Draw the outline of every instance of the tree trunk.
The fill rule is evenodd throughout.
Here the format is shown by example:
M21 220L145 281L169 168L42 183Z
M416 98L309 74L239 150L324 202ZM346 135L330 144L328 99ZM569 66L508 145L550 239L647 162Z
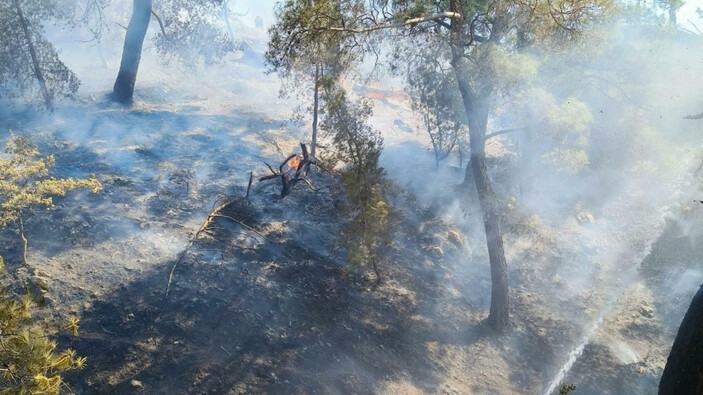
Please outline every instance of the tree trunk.
M462 39L461 19L453 18L451 24L450 44L452 51L452 67L455 73L466 114L469 128L470 150L469 164L471 168L482 210L491 270L492 290L490 312L488 322L493 329L499 332L505 330L509 322L509 300L507 274L507 266L504 250L502 233L500 229L499 218L500 211L497 199L487 172L485 153L485 140L489 109L491 89L487 89L478 98L469 83ZM502 22L497 18L493 24L490 40L497 42L500 38L500 26ZM450 11L457 13L461 11L460 0L450 0Z
M120 68L113 90L113 99L118 102L126 104L132 104L135 84L142 51L143 44L150 20L152 9L152 0L133 0L133 13L127 29Z
M319 103L319 82L321 70L321 66L318 64L316 64L315 78L314 83L314 99L313 114L312 131L311 154L314 158L316 154L317 138L318 117Z
M501 332L507 327L509 320L509 302L507 272L507 265L504 250L502 233L500 227L500 208L487 171L485 149L485 139L489 108L489 100L485 97L475 98L467 79L467 75L463 67L459 67L464 60L458 60L458 64L454 66L460 91L468 120L470 140L470 156L469 165L473 176L482 210L491 270L492 290L489 323L494 330Z
M690 394L703 394L703 287L701 287L694 297L680 327L668 358L659 386L659 395Z
M669 17L669 24L674 27L677 26L677 9L673 7L670 3L668 11Z
M39 84L47 108L51 110L53 109L52 96L48 90L44 76L41 70L35 47L32 38L28 23L25 18L18 0L14 0L13 3L15 8L28 45L28 49L32 62L34 74Z

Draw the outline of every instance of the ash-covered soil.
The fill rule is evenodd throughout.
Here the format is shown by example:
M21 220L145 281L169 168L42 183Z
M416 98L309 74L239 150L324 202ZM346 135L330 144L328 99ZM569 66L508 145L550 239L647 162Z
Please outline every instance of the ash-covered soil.
M389 259L381 266L383 281L377 286L372 270L347 265L339 243L346 219L338 209L344 198L337 176L317 170L311 178L317 192L300 183L292 194L281 201L277 182L253 186L250 202L243 200L249 170L266 175L264 162L275 163L296 148L296 140L283 134L278 123L257 115L207 116L197 122L180 120L181 115L141 110L94 109L87 129L79 130L71 108L61 115L69 128L50 133L37 130L17 116L15 128L38 141L43 152L56 154L58 176L97 176L106 189L98 195L76 193L56 200L55 209L32 211L26 225L31 270L20 269L17 235L7 228L0 236L9 248L3 252L11 269L46 286L44 315L57 319L76 314L82 319L80 337L61 336L60 346L73 348L90 360L87 369L67 376L71 388L78 393L338 393L519 393L539 389L549 374L545 360L552 360L568 346L568 333L577 333L577 326L556 322L541 310L533 312L539 296L514 292L515 327L508 336L497 336L484 329L490 285L484 251L457 226L446 221L437 206L429 207L400 187L393 201L399 215ZM169 272L214 206L225 200L233 201L195 242L175 269L169 296L164 296ZM542 327L555 327L562 344L552 342ZM116 138L111 134L118 123L132 131Z
M147 73L137 96L149 101L126 110L95 99L60 105L55 113L36 114L32 109L1 109L0 124L36 141L43 153L56 155L56 176L85 177L93 173L105 186L102 194L73 193L57 200L53 210L34 210L26 218L30 269L19 268L19 237L11 228L0 232L8 269L47 287L40 315L59 320L74 314L81 318L80 337L60 336L60 347L72 347L89 360L86 369L66 377L75 393L118 394L231 393L542 394L594 323L604 319L563 381L577 385L576 394L653 394L677 326L700 279L699 236L690 236L700 222L701 207L689 207L687 217L674 210L662 214L658 211L681 200L674 194L652 202L640 191L654 184L628 185L608 196L558 203L573 210L550 215L509 196L516 194L509 174L515 157L498 137L487 147L493 179L506 202L505 234L511 292L511 327L504 335L493 334L484 327L490 301L490 275L481 218L474 190L455 187L464 176L449 165L436 171L422 138L408 133L410 107L393 95L377 102L375 121L386 139L383 163L399 186L392 200L399 216L388 258L381 266L383 281L377 286L371 269L346 265L340 244L346 218L339 208L345 197L336 175L317 170L311 178L317 192L301 184L281 201L277 183L254 184L249 203L243 199L250 171L259 176L268 172L264 163L277 164L309 138L305 130L285 124L288 105L276 100L277 82L263 79L259 68L239 66L207 85L156 70ZM169 273L213 208L224 201L234 202L195 241L174 271L169 296L165 295ZM169 82L154 82L157 75Z

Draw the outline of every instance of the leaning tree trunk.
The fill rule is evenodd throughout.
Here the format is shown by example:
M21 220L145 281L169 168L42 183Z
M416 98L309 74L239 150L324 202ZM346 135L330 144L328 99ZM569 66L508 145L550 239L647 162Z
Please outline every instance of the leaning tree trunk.
M41 90L46 105L49 110L53 109L52 96L48 90L44 76L40 66L38 58L29 27L29 23L25 18L18 0L14 0L13 4L17 13L19 21L26 39L28 45L28 49L32 62L33 70Z
M489 323L494 330L501 332L507 327L509 320L509 302L507 272L507 266L503 243L503 237L500 227L500 210L497 198L487 171L485 148L485 139L489 108L488 98L475 98L470 86L463 68L454 66L463 103L465 107L469 127L470 147L470 160L468 165L471 169L483 214L483 219L487 242L491 272L492 287Z
M118 102L126 104L132 104L134 89L144 41L149 23L152 10L152 0L133 0L133 13L126 34L120 68L113 90L113 99Z
M694 297L680 327L667 361L659 386L659 395L687 394L703 394L703 287L701 287Z

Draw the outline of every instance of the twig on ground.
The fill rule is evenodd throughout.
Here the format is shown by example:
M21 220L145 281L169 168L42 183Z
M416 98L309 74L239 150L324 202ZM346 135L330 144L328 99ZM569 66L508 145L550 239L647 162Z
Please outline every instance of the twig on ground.
M108 330L101 324L99 324L103 331L107 333L112 335L116 335L117 334L113 332L109 330Z
M212 223L215 218L225 218L237 223L246 229L256 234L282 251L287 258L294 259L294 257L278 243L272 240L260 232L240 220L228 215L220 214L223 210L236 201L237 200L229 200L214 209L209 215L206 220L198 230L192 237L186 247L181 253L176 261L173 265L170 271L164 298L168 297L173 279L173 275L177 266L182 262L196 241L201 235Z
M232 356L232 354L225 349L221 344L220 347L228 356Z

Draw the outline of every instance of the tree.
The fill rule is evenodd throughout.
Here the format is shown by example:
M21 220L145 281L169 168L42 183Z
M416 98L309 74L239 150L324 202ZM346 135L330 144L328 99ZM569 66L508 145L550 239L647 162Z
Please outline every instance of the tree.
M102 188L101 184L94 178L85 179L61 178L49 177L49 171L54 167L55 161L53 155L41 157L37 146L24 138L13 136L7 143L5 152L8 156L0 157L0 227L4 227L11 223L17 223L23 245L23 263L27 265L27 241L24 231L23 213L32 207L37 206L53 207L53 196L64 196L68 191L85 188L97 194Z
M659 390L659 395L690 394L699 394L703 392L703 287L701 287L695 295L681 324L669 355L660 381Z
M447 48L446 55L441 61L449 64L453 70L461 97L468 126L470 139L470 166L482 210L491 270L492 287L489 323L498 332L506 328L509 316L507 268L499 220L501 208L487 171L485 147L488 121L496 95L509 90L513 77L522 71L513 66L513 58L531 47L557 47L574 40L583 26L601 16L611 5L611 0L566 0L556 3L538 0L528 1L463 1L459 0L441 1L392 1L382 0L366 2L350 0L339 2L340 12L334 16L316 14L309 1L299 1L304 12L313 13L314 17L296 19L300 22L286 33L286 41L312 43L317 40L320 29L314 28L310 21L323 20L324 32L337 32L337 40L347 46L361 49L364 54L377 54L390 41L379 39L391 37L397 40L398 32L405 33L414 38L425 36L440 37L439 42ZM373 33L389 31L384 37ZM402 57L395 57L394 62L404 61Z
M133 0L133 11L126 33L120 67L113 89L112 97L116 102L131 105L144 42L152 15L157 19L160 27L160 33L157 37L156 42L159 53L163 56L171 54L194 65L193 57L203 58L207 64L233 49L229 36L215 26L214 19L224 0L164 0L159 3L159 14L153 8L153 0Z
M66 392L67 387L60 376L65 372L81 369L87 360L69 349L58 352L56 343L51 341L48 327L32 318L33 295L28 293L21 297L16 296L8 290L4 259L0 259L0 394L58 394ZM53 156L41 157L36 146L26 139L12 136L8 142L5 156L0 157L0 228L14 222L18 223L24 249L23 263L27 264L26 258L27 242L23 229L22 213L34 205L52 207L52 196L63 196L67 191L79 188L89 188L98 193L102 186L93 178L85 180L59 179L47 176L54 163ZM79 319L70 317L61 329L67 330L77 335Z
M75 74L69 70L59 58L58 52L46 38L43 23L49 20L58 20L67 18L70 14L65 7L53 0L0 0L0 92L12 97L23 95L33 96L36 92L41 96L47 109L52 109L54 98L61 96L70 96L77 91L80 83Z
M348 202L346 211L352 214L351 221L345 230L344 241L348 251L347 260L352 264L370 265L374 271L377 283L381 281L379 263L383 259L385 250L390 244L391 208L385 197L385 182L384 171L379 165L379 159L383 146L383 140L379 131L372 129L368 124L368 120L372 113L371 103L364 100L353 102L349 100L346 93L342 88L337 87L328 93L329 98L325 120L321 126L326 136L332 140L338 160L344 163L342 170L342 179Z
M420 116L433 148L436 167L443 159L444 161L456 147L460 152L460 161L463 162L463 146L466 121L461 106L461 98L456 87L456 80L449 64L442 64L440 60L444 57L438 51L447 50L440 45L428 45L426 46L414 46L416 52L413 56L414 60L409 63L406 78L414 111Z
M318 127L320 109L328 99L325 93L334 90L334 86L354 63L354 53L337 41L338 35L327 30L331 26L327 18L316 18L317 15L327 15L338 19L341 10L338 4L326 0L301 2L287 1L276 9L276 20L269 30L270 38L265 58L271 72L277 72L283 81L281 95L286 96L292 93L307 100L312 85L312 124L311 155L315 157L317 149ZM291 40L288 33L301 23L319 32L314 42Z
M670 26L675 27L677 26L677 18L676 16L679 9L685 4L685 0L658 0L658 4L668 13L668 22Z
M133 0L133 11L124 41L123 53L117 78L113 88L113 99L118 102L127 104L132 102L136 79L141 57L142 49L152 11L152 0Z

